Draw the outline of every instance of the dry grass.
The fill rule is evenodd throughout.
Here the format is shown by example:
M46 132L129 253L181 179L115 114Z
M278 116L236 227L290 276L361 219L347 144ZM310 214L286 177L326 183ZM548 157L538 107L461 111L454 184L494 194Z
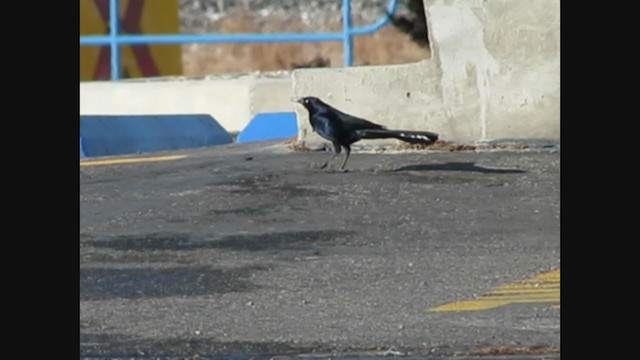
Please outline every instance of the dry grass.
M487 150L498 150L502 149L507 150L523 150L531 148L527 144L520 142L489 143L474 144L470 143L457 143L443 140L439 140L434 143L429 145L421 144L400 143L396 148L398 150L420 150L443 151L464 151Z
M388 150L399 151L447 151L451 152L464 151L499 150L525 150L530 148L528 144L517 142L493 143L480 144L466 143L458 143L449 141L439 140L432 144L414 144L399 142L395 145L388 146L384 149L378 147L377 152ZM291 138L284 141L284 142L291 150L299 152L306 152L311 150L306 145L304 141L299 141L296 136Z
M183 46L183 73L188 76L201 76L212 74L259 71L270 71L291 69L299 65L308 64L319 59L327 59L330 67L342 67L342 44L338 42L321 42L307 43L289 42L287 43L249 43L227 44L187 44ZM389 25L372 34L354 37L354 65L373 65L407 63L429 58L430 54L429 49L422 48L410 40L408 36ZM248 13L238 12L219 21L215 26L215 31L223 33L234 33L255 32L259 33L276 32L305 32L318 30L306 28L300 21L266 21L254 18ZM341 24L337 21L326 25L326 31L338 31Z
M539 354L560 353L560 347L550 346L542 346L524 347L502 346L486 346L488 347L483 347L470 352L469 355L503 355L526 354Z
M445 151L471 151L476 150L477 146L470 144L457 143L439 140L434 143L426 145L424 144L419 144L401 143L395 147L398 150L422 150Z

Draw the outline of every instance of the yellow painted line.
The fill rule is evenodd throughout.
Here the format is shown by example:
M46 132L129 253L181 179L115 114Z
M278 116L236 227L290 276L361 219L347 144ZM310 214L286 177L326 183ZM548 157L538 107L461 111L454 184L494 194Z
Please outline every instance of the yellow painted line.
M514 294L530 294L551 293L555 293L559 290L559 286L554 288L541 288L537 289L533 288L527 289L528 288L518 289L498 289L494 290L487 294L487 296L498 296Z
M525 281L529 282L544 281L556 282L560 282L560 269L555 269L555 270L547 272L534 277Z
M502 285L494 288L488 292L475 299L456 301L433 307L428 309L430 311L440 312L445 311L473 311L484 310L515 303L532 303L553 302L555 308L560 308L560 269L557 269L546 273L511 284Z
M126 164L135 163L164 161L175 160L181 159L186 157L186 155L169 155L165 156L143 157L121 158L112 159L94 160L80 160L80 166L96 166L103 165Z
M506 285L497 287L496 290L503 291L513 291L530 290L535 291L542 290L557 289L561 286L559 282L548 282L541 284L529 284L525 283L514 285Z
M483 295L482 299L489 301L497 300L514 299L531 299L544 298L559 299L559 296L558 292L546 292L532 293L509 293L503 294L497 293L499 294L492 293Z

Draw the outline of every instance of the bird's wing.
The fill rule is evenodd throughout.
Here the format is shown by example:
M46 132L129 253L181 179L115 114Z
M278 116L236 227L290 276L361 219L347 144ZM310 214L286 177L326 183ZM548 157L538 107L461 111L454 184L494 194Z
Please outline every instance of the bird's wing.
M367 120L350 115L349 114L341 113L339 116L343 125L344 129L351 132L358 130L365 129L384 129L385 127Z

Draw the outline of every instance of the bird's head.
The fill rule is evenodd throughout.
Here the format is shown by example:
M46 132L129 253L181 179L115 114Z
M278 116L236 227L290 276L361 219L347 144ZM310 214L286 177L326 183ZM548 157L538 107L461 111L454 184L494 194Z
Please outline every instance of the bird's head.
M291 99L293 101L299 103L303 106L309 111L312 111L317 105L322 103L323 102L319 99L315 97L311 96L306 96L308 97L295 97Z

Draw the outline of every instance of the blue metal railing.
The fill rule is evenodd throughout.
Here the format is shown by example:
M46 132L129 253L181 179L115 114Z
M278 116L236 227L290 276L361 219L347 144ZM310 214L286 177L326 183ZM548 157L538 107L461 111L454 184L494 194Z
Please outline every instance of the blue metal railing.
M224 34L211 33L205 34L119 34L119 17L111 15L119 13L119 0L109 0L109 35L90 35L80 36L80 46L87 45L99 46L110 45L110 52L111 80L118 80L120 76L120 45L145 44L169 44L192 43L231 43L254 42L289 42L300 41L304 42L343 41L343 60L344 66L351 66L353 62L353 36L371 33L376 31L388 23L390 18L385 14L371 24L352 28L350 0L343 0L341 8L342 12L342 32L291 33L287 32L277 33L246 33ZM390 14L394 13L397 7L398 0L389 0L386 11Z

